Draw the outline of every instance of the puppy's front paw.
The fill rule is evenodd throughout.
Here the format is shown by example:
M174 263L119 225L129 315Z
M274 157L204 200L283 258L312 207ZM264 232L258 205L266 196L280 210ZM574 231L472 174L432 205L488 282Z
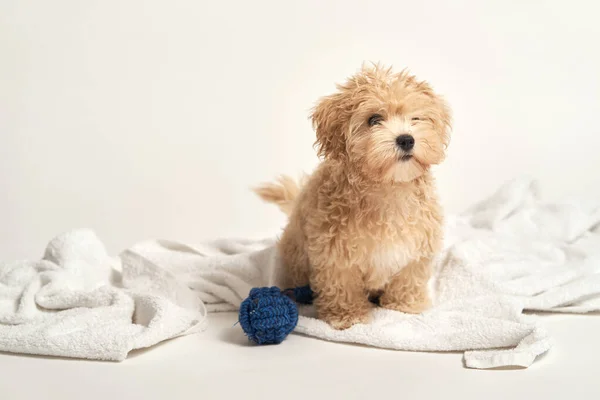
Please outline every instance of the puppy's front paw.
M344 330L349 328L356 324L364 323L368 323L370 320L370 313L359 313L357 314L350 314L328 315L323 317L323 320L335 329L338 330Z
M418 314L425 311L431 307L431 300L426 292L422 292L417 295L407 296L401 296L383 295L380 300L380 306L384 308L411 314Z

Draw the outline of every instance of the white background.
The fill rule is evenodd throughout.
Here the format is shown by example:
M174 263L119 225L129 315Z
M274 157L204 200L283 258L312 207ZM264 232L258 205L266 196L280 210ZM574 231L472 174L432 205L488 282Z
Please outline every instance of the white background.
M247 188L282 173L296 174L313 169L317 161L312 146L315 137L306 116L318 97L327 94L366 59L409 68L447 97L454 109L455 128L448 161L437 169L440 193L449 212L458 212L508 179L524 174L539 178L549 198L600 195L600 133L597 124L600 101L600 3L596 1L543 1L261 0L215 1L189 0L0 0L0 259L39 258L48 240L62 231L78 227L92 227L114 253L138 241L157 237L192 242L223 236L261 237L278 233L286 219L272 206L262 204ZM187 336L136 354L120 365L0 354L0 391L11 399L72 398L105 399L112 398L316 398L480 398L598 397L597 371L599 323L597 316L548 317L547 326L560 345L526 371L474 371L461 368L461 354L407 353L328 343L292 334L284 345L266 348L247 346L234 314L214 315L207 334Z
M278 233L285 220L273 206L263 205L248 188L282 173L298 174L315 167L314 134L307 118L313 103L359 67L363 60L379 61L400 68L407 67L447 97L455 112L455 128L448 161L436 170L440 192L449 212L457 212L512 177L524 174L539 178L548 198L600 194L598 113L600 104L599 3L592 1L388 1L262 0L246 1L74 0L0 0L0 260L39 256L48 240L60 232L77 227L92 227L114 253L140 240L159 237L193 242L221 236L261 237Z

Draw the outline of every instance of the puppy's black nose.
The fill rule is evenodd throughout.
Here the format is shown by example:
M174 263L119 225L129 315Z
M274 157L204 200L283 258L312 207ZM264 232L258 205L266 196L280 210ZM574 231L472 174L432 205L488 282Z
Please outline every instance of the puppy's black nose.
M397 136L396 141L397 145L403 150L405 151L409 151L413 149L415 142L414 137L408 134L405 134Z

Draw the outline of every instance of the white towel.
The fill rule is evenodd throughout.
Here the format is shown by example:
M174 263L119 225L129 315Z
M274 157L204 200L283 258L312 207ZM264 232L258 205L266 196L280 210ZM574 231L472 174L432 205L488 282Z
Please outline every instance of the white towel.
M523 314L523 310L579 313L600 310L600 209L578 202L547 204L542 202L535 182L527 179L510 182L489 198L473 206L463 214L449 218L446 228L446 247L436 263L436 274L431 286L436 305L422 315L410 315L383 309L374 309L372 322L342 331L333 330L324 322L314 319L312 307L302 307L299 322L295 332L327 340L363 344L384 348L419 351L464 351L465 365L472 368L515 366L527 367L552 346L548 334L536 316ZM236 310L252 287L278 285L279 260L274 241L221 240L194 246L161 240L139 243L115 258L109 258L93 232L72 231L52 241L42 261L0 265L0 350L14 352L100 359L122 360L131 349L149 346L167 338L198 331L204 326L204 304L209 312Z
M123 360L132 349L144 348L173 337L201 330L204 326L206 311L198 297L166 270L147 261L126 253L120 258L110 258L99 239L90 230L76 230L59 236L50 242L41 261L21 261L0 265L0 351L8 352L105 360Z

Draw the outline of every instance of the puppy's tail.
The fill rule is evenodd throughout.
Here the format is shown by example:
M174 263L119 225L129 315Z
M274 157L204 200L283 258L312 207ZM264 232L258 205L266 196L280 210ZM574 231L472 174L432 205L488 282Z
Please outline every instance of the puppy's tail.
M267 183L252 189L263 201L276 204L287 216L290 216L297 198L305 181L305 177L302 177L299 182L288 176L282 175L273 183Z

